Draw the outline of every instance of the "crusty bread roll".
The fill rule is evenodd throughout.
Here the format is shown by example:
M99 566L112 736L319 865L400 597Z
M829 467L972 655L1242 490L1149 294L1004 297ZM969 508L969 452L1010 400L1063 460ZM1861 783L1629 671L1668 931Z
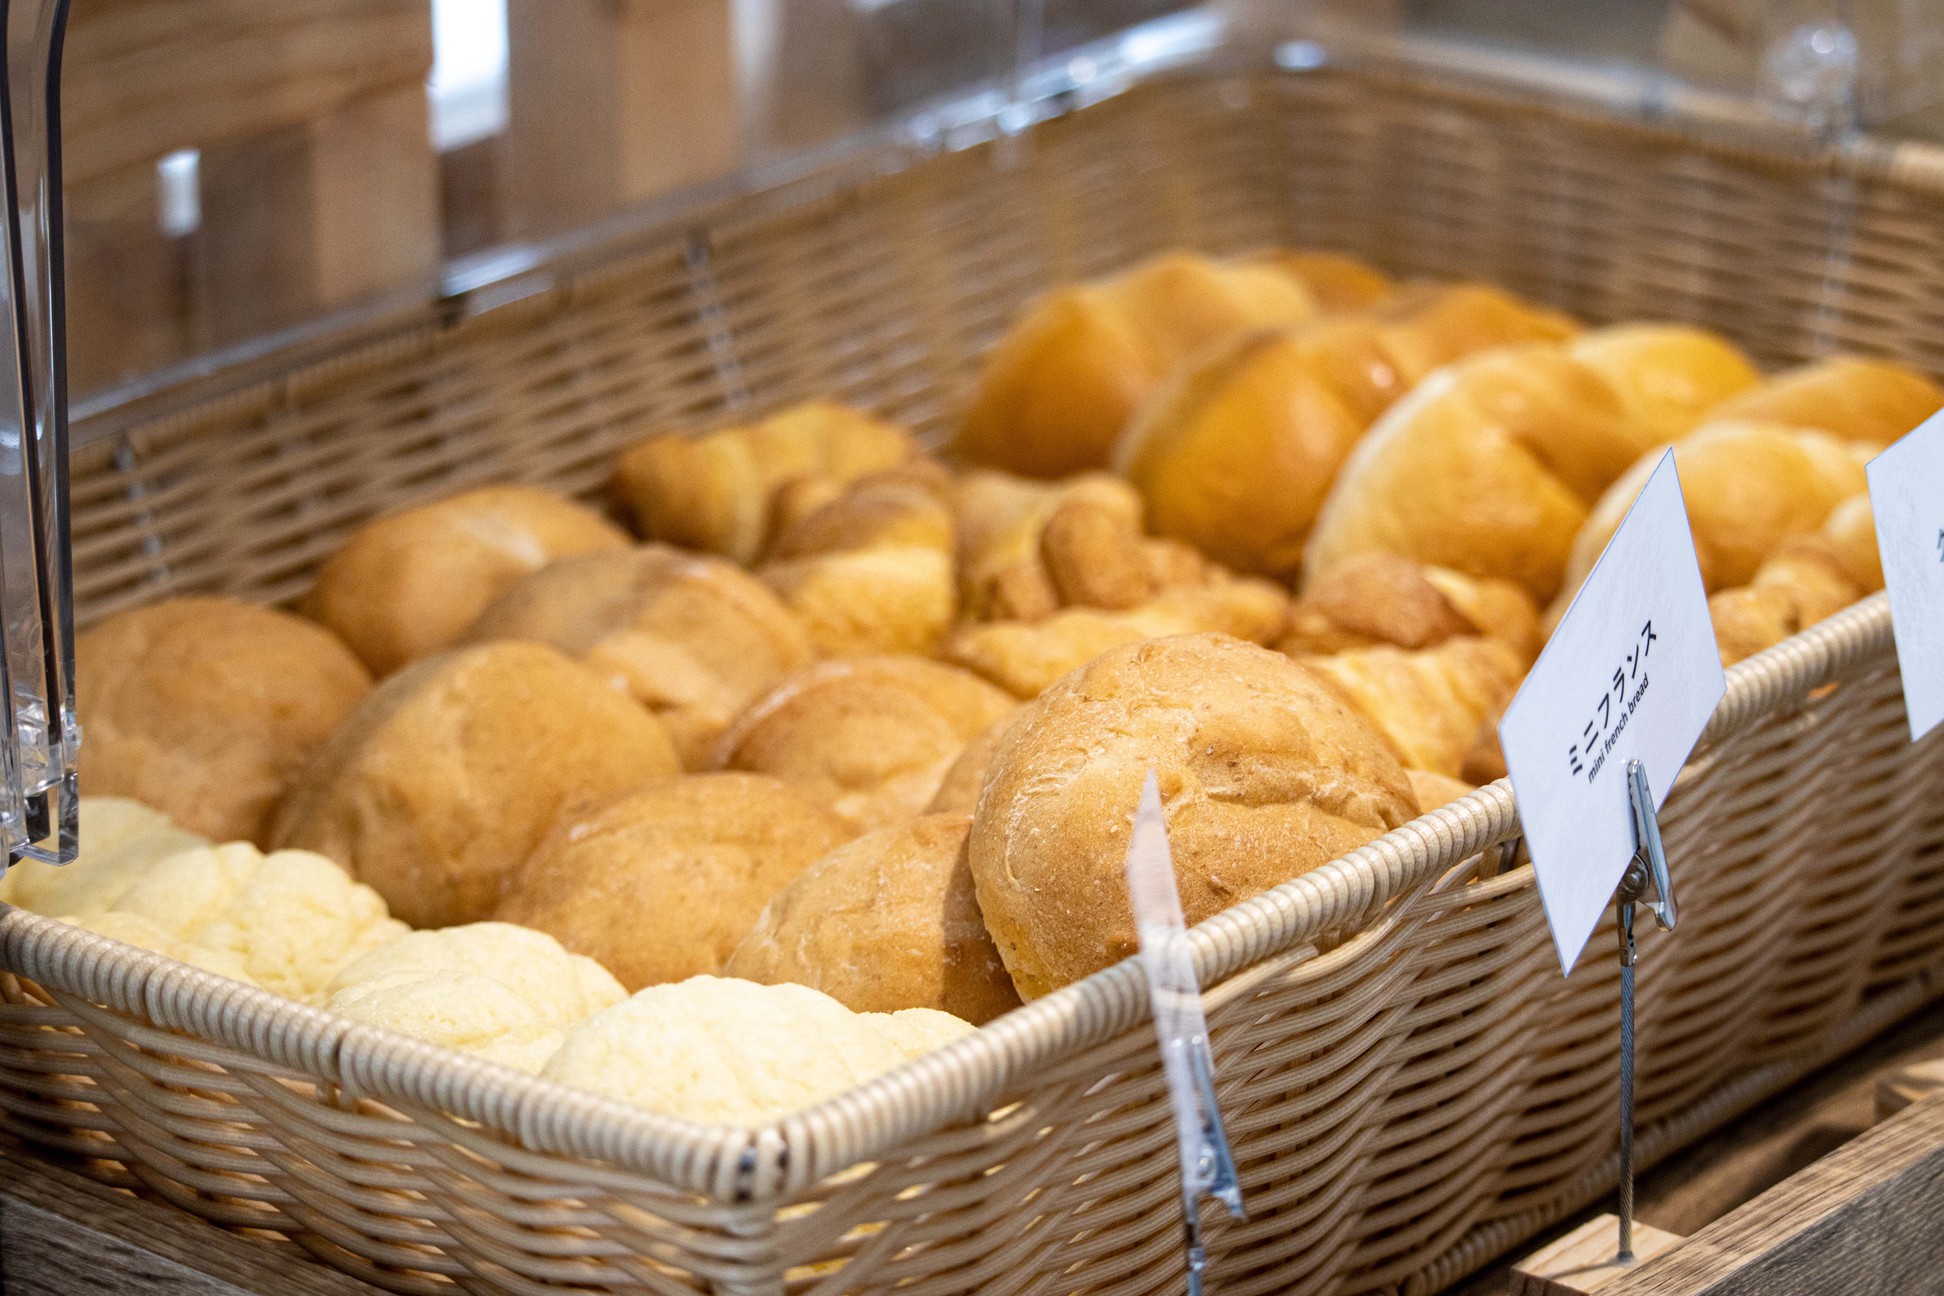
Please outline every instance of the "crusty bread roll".
M1749 359L1725 339L1700 329L1654 323L1634 323L1611 326L1583 334L1571 347L1573 358L1598 373L1615 391L1631 419L1656 441L1671 442L1691 431L1725 400L1756 387L1762 376Z
M1289 654L1326 653L1384 644L1410 649L1429 648L1459 635L1478 635L1505 644L1526 667L1536 658L1540 645L1539 612L1528 594L1518 585L1491 578L1474 578L1400 557L1374 554L1352 559L1317 578L1290 607L1287 629L1276 647Z
M322 567L300 609L341 636L376 676L454 645L488 605L523 577L557 559L626 545L626 535L594 512L558 494L526 486L495 486L477 489L380 518L358 529Z
M1407 775L1421 812L1428 812L1457 800L1475 790L1475 786L1461 779L1425 770L1409 769Z
M1154 258L1111 280L1058 288L1034 302L993 351L955 445L965 460L1035 477L1054 477L1105 466L1114 441L1140 401L1174 366L1205 345L1251 327L1302 323L1321 314L1317 302L1300 280L1268 263L1214 261L1184 252Z
M1138 489L1146 505L1148 526L1159 534L1181 539L1237 570L1278 577L1291 576L1300 566L1305 541L1335 474L1374 416L1433 367L1479 349L1511 342L1556 339L1572 327L1559 317L1489 290L1460 286L1411 292L1364 316L1330 320L1306 329L1256 329L1217 342L1180 366L1140 408L1115 446L1113 463Z
M1863 469L1868 450L1816 431L1775 424L1711 421L1674 445L1674 454L1704 585L1709 592L1749 583L1764 559L1786 539L1820 529L1840 503L1867 488ZM1663 446L1650 450L1602 496L1573 542L1562 588L1551 613L1555 621L1589 572L1662 457Z
M1007 727L1021 716L1026 709L1022 707L981 730L964 747L948 768L926 810L928 814L953 813L971 813L977 803L991 759Z
M1729 666L1772 646L1882 587L1883 581L1868 494L1861 494L1841 503L1817 532L1788 538L1761 564L1749 584L1715 592L1708 600L1722 665Z
M600 962L630 991L695 975L717 973L764 906L805 868L845 839L844 824L801 792L776 779L744 773L697 774L653 785L584 813L566 815L510 877L496 918L550 934L567 949Z
M1429 377L1388 410L1351 454L1323 506L1304 555L1308 581L1355 556L1388 552L1473 575L1514 580L1543 603L1558 593L1575 537L1603 492L1658 441L1656 428L1677 420L1672 412L1705 402L1708 390L1735 389L1747 365L1713 335L1679 326L1622 326L1625 331L1598 331L1565 344L1506 347L1473 356ZM1688 392L1678 400L1646 393Z
M371 687L371 679L357 657L330 631L285 612L222 598L175 598L109 617L79 635L75 647L77 714L85 737L80 754L81 781L87 793L129 796L165 813L185 829L221 840L265 841L274 810L302 768Z
M722 768L765 773L791 782L841 817L855 833L915 818L932 799L946 771L971 737L1015 708L1015 699L976 676L946 664L913 657L868 657L820 664L789 678L739 717L718 746L717 765Z
M1327 678L1335 689L1390 740L1406 767L1454 777L1462 772L1465 756L1482 722L1515 694L1523 674L1523 663L1499 642L1461 635L1427 649L1412 650L1383 645L1322 656L1306 656L1298 659Z
M1289 599L1277 585L1253 579L1231 579L1168 590L1136 608L1117 612L1081 607L1067 608L1040 622L996 622L961 627L947 643L943 656L1023 698L1034 698L1058 679L1114 647L1153 638L1214 631L1260 644L1275 641L1285 624Z
M815 646L829 656L856 656L877 653L933 654L956 615L953 518L945 497L950 480L936 463L922 460L855 480L830 501L780 530L759 575L800 618Z
M1850 356L1836 356L1781 373L1711 409L1709 420L1742 420L1777 423L1820 430L1838 438L1882 450L1944 407L1944 389L1917 371L1890 361Z
M724 555L748 565L761 555L774 531L780 503L786 514L802 513L832 489L867 473L892 467L917 454L916 442L901 429L833 401L815 400L789 407L761 421L697 436L657 435L621 453L610 487L642 537Z
M475 642L520 638L549 644L581 660L635 698L662 722L687 769L705 768L723 729L750 701L814 658L814 650L800 622L766 585L726 560L650 544L561 560L522 580L485 611L466 636Z
M1383 738L1313 673L1282 655L1218 634L1153 640L1112 650L1045 692L1000 741L974 819L968 855L986 924L1022 997L1031 1000L1136 952L1137 941L1123 876L1130 824L1143 782L1151 770L1159 780L1184 914L1191 924L1350 851L1413 817L1418 809L1405 772Z
M485 919L497 901L504 878L527 857L562 810L607 798L680 771L679 759L658 721L591 671L550 646L505 640L461 649L415 664L384 682L346 719L294 787L279 811L274 837L279 845L316 851L340 862L384 897L394 913L415 927L441 927Z
M979 1026L1019 1004L1018 996L983 923L965 850L970 814L928 814L904 824L872 832L834 850L804 871L768 903L728 960L727 975L766 984L793 983L817 988L857 1012L890 1012L912 1008L935 1008Z

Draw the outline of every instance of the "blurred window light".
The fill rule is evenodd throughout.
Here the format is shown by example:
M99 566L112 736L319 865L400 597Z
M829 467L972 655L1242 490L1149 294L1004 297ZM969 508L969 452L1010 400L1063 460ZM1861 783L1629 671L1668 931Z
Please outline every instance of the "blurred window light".
M435 149L448 151L503 132L507 124L507 70L508 48L506 0L432 0L434 63L428 87L431 106L431 131Z
M156 164L157 188L157 222L162 234L170 238L181 238L193 233L200 227L200 152L195 149L181 149L164 156Z

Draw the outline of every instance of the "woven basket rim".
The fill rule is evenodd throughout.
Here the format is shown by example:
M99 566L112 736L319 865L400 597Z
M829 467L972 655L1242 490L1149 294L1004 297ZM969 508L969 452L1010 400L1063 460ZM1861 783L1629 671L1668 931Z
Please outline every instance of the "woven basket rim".
M741 1204L771 1201L884 1152L901 1141L989 1109L1016 1077L1128 1028L1148 1013L1145 981L1131 958L1026 1005L969 1035L807 1110L755 1127L711 1126L665 1116L526 1074L237 983L26 910L0 905L0 965L51 989L75 995L385 1102L434 1107L479 1124L530 1151L592 1160L653 1178L672 1188ZM1419 817L1368 845L1209 918L1190 931L1198 977L1206 991L1248 966L1325 932L1362 930L1389 900L1519 831L1510 783L1502 779ZM1888 597L1880 592L1729 670L1726 691L1696 753L1766 717L1784 712L1816 689L1891 649Z

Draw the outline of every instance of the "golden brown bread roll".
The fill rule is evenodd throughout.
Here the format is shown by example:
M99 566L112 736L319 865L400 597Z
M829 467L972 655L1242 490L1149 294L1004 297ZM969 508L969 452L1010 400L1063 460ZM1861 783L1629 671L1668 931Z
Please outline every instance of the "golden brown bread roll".
M279 810L273 837L277 846L312 850L336 860L383 896L394 914L415 927L441 927L488 918L506 877L532 850L559 814L680 772L679 760L658 721L587 668L542 643L505 641L458 649L416 664L386 680L350 714L295 784Z
M1405 766L1454 777L1460 775L1467 752L1486 717L1504 706L1516 691L1524 673L1520 661L1500 643L1462 635L1425 650L1406 650L1385 645L1324 656L1304 656L1297 660L1324 676L1343 698L1391 741Z
M1141 493L1153 531L1180 539L1237 570L1278 577L1290 577L1301 564L1305 541L1336 473L1374 416L1437 365L1490 346L1563 337L1571 323L1496 292L1469 285L1413 291L1361 317L1330 320L1306 329L1257 329L1215 343L1179 367L1140 408L1115 446L1114 465Z
M627 536L593 511L551 492L523 486L496 486L474 490L382 517L358 529L324 565L300 610L337 632L375 675L383 676L404 665L456 644L475 619L499 596L525 576L558 559L627 545Z
M832 487L898 464L918 453L916 444L905 431L835 402L816 400L789 407L763 420L694 437L667 435L651 437L620 454L610 488L643 537L724 555L746 564L754 562L767 546L780 512L786 521L821 503Z
M1709 391L1733 391L1749 372L1747 362L1717 337L1681 326L1624 326L1619 330L1593 332L1566 344L1508 347L1475 355L1429 377L1386 413L1350 456L1324 504L1304 556L1308 581L1360 554L1389 552L1474 575L1514 580L1542 603L1558 593L1576 534L1608 486L1657 443L1656 428L1677 421L1672 411L1704 402Z
M1279 654L1218 634L1152 640L1112 650L1046 691L999 744L973 824L968 852L981 910L1021 997L1034 999L1136 952L1137 940L1123 876L1130 824L1143 782L1151 770L1158 779L1184 912L1190 925L1354 849L1415 816L1418 808L1404 771L1385 741L1314 674Z
M983 922L965 849L971 821L969 813L931 814L860 837L817 860L769 902L728 959L727 975L766 984L797 983L818 989L858 1012L892 1012L912 1008L936 1008L979 1026L1020 1004L1017 994Z
M1288 599L1278 586L1259 580L1233 579L1167 591L1134 609L1115 612L1079 607L1067 608L1040 622L999 622L962 626L948 641L943 656L1022 698L1034 698L1058 679L1111 648L1147 639L1213 631L1260 644L1274 641L1285 625Z
M371 690L370 676L349 649L325 628L287 613L224 598L185 597L114 615L78 635L75 647L77 715L85 737L80 756L81 784L90 795L127 796L163 812L185 829L222 841L266 842L272 814L292 782L346 714Z
M1944 407L1944 389L1922 374L1894 362L1850 356L1837 356L1789 370L1720 404L1708 413L1710 420L1742 420L1777 423L1820 430L1838 438L1882 450Z
M1512 698L1508 697L1484 717L1466 749L1460 766L1460 778L1479 787L1509 776L1498 732L1498 726Z
M855 656L876 653L934 654L956 613L953 518L944 497L949 484L943 469L926 460L857 479L831 500L780 531L759 574L801 619L813 643L827 656Z
M1176 365L1204 345L1253 326L1303 323L1321 313L1313 296L1299 280L1269 264L1221 262L1186 253L1170 253L1144 263L1113 279L1056 289L1035 301L994 350L957 439L957 451L968 461L1035 477L1055 477L1105 466L1113 442L1140 401Z
M809 638L793 613L760 581L724 559L649 545L563 559L522 580L485 611L466 635L471 642L519 638L545 643L576 657L636 699L661 721L687 769L705 769L723 730L752 700L815 657Z
M1377 304L1390 296L1394 289L1388 276L1354 257L1334 252L1274 250L1260 254L1251 260L1270 265L1302 282L1323 312L1334 313L1360 310Z
M1862 494L1840 504L1817 532L1785 539L1761 565L1748 585L1722 590L1710 596L1709 605L1722 663L1726 667L1764 650L1844 608L1883 585L1868 494Z
M969 740L947 769L932 800L925 811L929 814L950 813L970 813L976 806L992 756L1008 726L1016 721L1026 710L1022 707L988 726Z
M1709 592L1749 583L1763 560L1787 538L1819 529L1841 502L1866 489L1863 463L1868 451L1820 432L1776 424L1712 421L1675 444L1674 454L1704 585ZM1550 615L1556 620L1592 567L1661 458L1664 446L1650 450L1601 497L1572 544L1563 587Z
M1428 771L1409 769L1407 775L1421 812L1428 812L1457 800L1475 790L1475 786L1458 778Z
M810 864L845 840L845 825L801 792L776 779L745 773L688 775L644 788L590 811L564 816L509 878L494 917L550 934L568 949L605 965L628 990L721 971L737 943L766 904Z
M718 767L764 773L786 780L831 809L857 833L912 819L931 801L946 771L972 736L1016 707L1015 699L972 674L941 663L914 657L870 657L822 663L787 679L738 718L718 747Z
M1317 578L1290 607L1288 628L1276 646L1287 654L1326 653L1384 644L1411 649L1429 648L1459 635L1478 635L1505 644L1526 667L1536 658L1540 645L1539 612L1528 594L1516 584L1491 578L1476 578L1391 555L1367 555L1350 560Z

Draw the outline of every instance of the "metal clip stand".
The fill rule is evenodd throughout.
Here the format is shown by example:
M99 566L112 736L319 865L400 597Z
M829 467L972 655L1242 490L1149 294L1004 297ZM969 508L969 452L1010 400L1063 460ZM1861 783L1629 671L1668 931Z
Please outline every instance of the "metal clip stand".
M1141 960L1149 985L1156 1032L1168 1084L1176 1129L1180 1166L1189 1296L1201 1296L1206 1263L1199 1216L1199 1199L1210 1195L1223 1203L1234 1218L1245 1218L1237 1175L1218 1108L1208 1034L1174 874L1156 776L1149 771L1137 810L1126 865L1129 893L1141 942Z
M1676 904L1660 835L1655 806L1642 762L1635 758L1627 762L1626 775L1633 822L1636 851L1615 893L1615 900L1621 967L1620 1066L1621 1070L1618 1241L1616 1263L1624 1265L1633 1262L1634 1021L1635 971L1634 909L1650 882L1654 893L1646 902L1661 930L1673 930L1677 920Z
M0 196L6 208L6 256L0 259L0 292L11 315L10 351L0 358L0 633L0 760L5 766L0 798L0 839L8 864L23 858L66 864L78 853L77 757L80 737L75 717L72 579L68 508L67 405L59 122L60 72L68 0L0 0L0 30L6 37L6 57L0 60Z

